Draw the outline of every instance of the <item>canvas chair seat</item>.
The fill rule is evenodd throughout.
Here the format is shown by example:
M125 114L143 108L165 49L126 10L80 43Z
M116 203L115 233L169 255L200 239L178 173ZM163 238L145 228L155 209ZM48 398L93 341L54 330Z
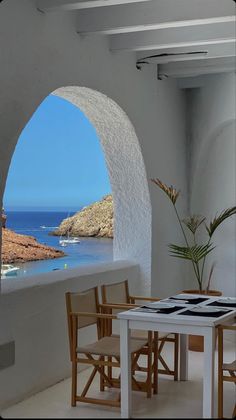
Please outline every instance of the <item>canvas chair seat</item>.
M135 338L146 339L147 341L148 335L148 331L142 330L132 330L131 334L131 338ZM168 336L169 338L170 334L168 333L162 332L158 332L158 339L160 340L167 337Z
M131 330L131 338L136 339L146 340L147 343L148 337L148 331L142 330ZM170 333L162 332L158 332L158 338L159 340L163 339L167 337L171 337L171 335ZM116 334L112 334L112 336L116 336Z
M223 363L222 369L225 370L235 372L236 370L236 360L230 363Z
M77 353L89 353L95 355L116 357L119 358L120 356L120 339L118 335L114 335L110 336L104 337L97 341L93 343L89 344L85 346L80 346L76 348ZM135 339L130 341L130 347L131 353L134 353L138 351L146 344L147 340L143 339Z

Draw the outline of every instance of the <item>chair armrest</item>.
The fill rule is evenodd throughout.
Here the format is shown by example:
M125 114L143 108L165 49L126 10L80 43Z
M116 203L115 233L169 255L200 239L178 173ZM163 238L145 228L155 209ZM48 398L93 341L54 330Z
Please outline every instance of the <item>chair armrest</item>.
M102 319L116 319L118 318L114 315L110 314L99 313L81 312L70 312L70 316L75 317L81 316L86 317L94 317Z
M100 310L107 309L129 309L138 307L139 306L135 304L125 303L107 303L105 304L101 304L98 306L102 309Z

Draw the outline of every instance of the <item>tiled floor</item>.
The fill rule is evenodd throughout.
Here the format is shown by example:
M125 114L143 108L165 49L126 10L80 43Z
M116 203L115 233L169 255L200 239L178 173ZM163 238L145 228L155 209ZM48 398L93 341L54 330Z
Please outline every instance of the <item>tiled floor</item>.
M159 377L159 393L150 399L146 398L145 393L139 392L133 392L133 418L202 418L202 387L203 365L203 353L190 352L189 365L189 380L185 382L175 382L172 378L161 375ZM71 380L67 379L3 411L0 415L4 418L120 418L120 410L117 408L106 408L96 405L78 403L74 408L70 406L70 392ZM225 416L230 418L235 400L235 388L234 384L226 384L225 389ZM226 347L229 360L233 355L235 358L235 347L229 342ZM166 357L170 358L170 348L166 346ZM88 374L88 369L80 373L83 377ZM94 387L95 391L100 387L97 379L97 386ZM215 381L215 390L217 393L217 381Z

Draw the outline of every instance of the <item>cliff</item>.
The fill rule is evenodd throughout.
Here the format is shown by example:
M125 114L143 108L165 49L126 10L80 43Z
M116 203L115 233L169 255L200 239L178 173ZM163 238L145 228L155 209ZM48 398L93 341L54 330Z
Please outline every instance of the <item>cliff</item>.
M18 234L6 228L2 229L2 263L10 263L21 262L34 261L48 259L52 259L64 256L64 252L42 244L38 243L34 237L25 235Z
M106 195L101 201L93 203L93 204L83 208L83 209L71 217L64 219L57 229L57 230L52 233L59 236L59 235L63 236L69 234L70 236L93 237L104 237L113 238L113 204L112 195Z

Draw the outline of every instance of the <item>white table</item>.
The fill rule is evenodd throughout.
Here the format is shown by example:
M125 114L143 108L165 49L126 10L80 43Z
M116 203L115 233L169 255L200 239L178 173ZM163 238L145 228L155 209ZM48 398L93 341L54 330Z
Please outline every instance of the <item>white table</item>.
M121 417L128 418L132 416L132 407L131 372L130 343L130 329L180 333L180 380L188 380L188 335L191 334L204 336L204 364L203 387L203 418L214 418L214 399L215 341L215 326L224 322L233 320L236 315L236 309L230 308L230 312L218 317L189 315L180 315L187 309L197 305L183 304L176 306L182 306L182 309L170 314L165 314L145 312L138 312L134 310L130 310L116 314L120 321L120 341L121 363ZM200 305L202 306L217 301L220 297L214 297L199 295L193 295L200 298L206 297L210 298ZM159 302L170 303L166 298Z

